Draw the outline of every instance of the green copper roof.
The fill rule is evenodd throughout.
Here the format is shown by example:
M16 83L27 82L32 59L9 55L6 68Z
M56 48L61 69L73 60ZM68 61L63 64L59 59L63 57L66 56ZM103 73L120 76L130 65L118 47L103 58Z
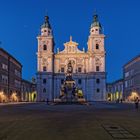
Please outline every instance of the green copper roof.
M50 28L51 30L51 26L49 22L49 17L47 16L45 16L45 21L43 25L42 24L41 28Z
M101 29L101 25L98 19L98 15L96 13L94 16L93 23L91 24L91 28L94 27L100 27Z

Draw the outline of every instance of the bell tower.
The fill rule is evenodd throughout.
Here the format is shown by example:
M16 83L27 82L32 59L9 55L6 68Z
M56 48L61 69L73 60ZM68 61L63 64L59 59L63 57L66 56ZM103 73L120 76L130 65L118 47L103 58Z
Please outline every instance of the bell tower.
M90 34L88 40L88 52L90 55L91 56L89 62L90 60L90 72L105 72L105 56L104 41L105 36L102 32L102 27L98 19L98 15L96 13L93 17L93 21L90 28Z
M38 43L37 60L37 100L40 101L53 100L53 84L54 66L54 40L51 26L49 22L49 17L47 16L45 16L45 20L41 27L41 31L40 35L37 36Z
M39 72L53 72L53 63L54 47L54 42L52 30L51 26L49 22L49 17L47 16L45 16L45 21L41 27L41 36L40 34L37 38L38 42L38 69Z

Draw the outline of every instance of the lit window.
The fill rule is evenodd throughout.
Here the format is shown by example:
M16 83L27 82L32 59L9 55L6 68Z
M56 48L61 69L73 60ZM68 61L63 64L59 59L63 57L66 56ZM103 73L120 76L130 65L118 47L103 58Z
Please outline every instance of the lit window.
M100 71L100 67L98 66L96 66L96 70L97 72Z
M46 71L47 70L45 65L44 67L43 65L43 71Z
M43 50L47 50L47 46L45 44L43 47Z
M100 78L96 79L96 83L99 84L100 83L100 79L98 79Z
M99 49L99 44L96 44L96 49Z

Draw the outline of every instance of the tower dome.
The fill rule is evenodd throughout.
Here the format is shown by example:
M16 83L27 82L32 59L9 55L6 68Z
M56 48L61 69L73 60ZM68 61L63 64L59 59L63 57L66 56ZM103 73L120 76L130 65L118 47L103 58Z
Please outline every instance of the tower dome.
M47 16L45 16L45 21L41 27L42 28L47 28L51 29L51 26L49 22L49 17Z
M98 15L96 13L93 17L93 23L91 24L91 28L95 27L99 27L102 28L100 23L98 19Z

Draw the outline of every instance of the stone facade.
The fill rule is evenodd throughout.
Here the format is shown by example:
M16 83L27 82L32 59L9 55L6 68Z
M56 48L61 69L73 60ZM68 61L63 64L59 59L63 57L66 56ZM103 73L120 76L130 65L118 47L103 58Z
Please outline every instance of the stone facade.
M123 83L123 79L120 79L112 83L108 83L107 86L107 97L108 101L113 101L122 100L120 99L124 100L124 92L123 94L124 88Z
M14 57L4 50L5 49L0 48L0 102L18 101L21 101L21 84L22 76L21 78L22 74L22 67L21 63L17 61Z
M30 82L26 80L22 79L21 86L21 99L22 101L31 102L35 102L37 97L36 88L36 83L34 82Z
M135 100L136 97L139 97L140 99L140 55L138 55L123 66L123 70L124 84L124 95L125 99L131 101Z
M88 38L87 47L88 47L86 52L83 48L81 51L78 47L79 44L73 41L71 36L69 41L65 43L64 44L64 50L60 51L58 49L57 53L54 53L54 40L52 32L52 29L50 25L48 16L45 17L45 22L41 27L41 33L42 34L37 37L38 41L37 62L37 100L40 101L44 101L48 99L51 101L56 98L59 97L60 93L60 87L64 80L68 62L70 61L72 62L73 72L73 77L76 82L77 87L81 88L83 91L85 98L89 101L101 101L105 100L106 96L106 82L105 59L105 55L104 40L105 36L102 32L102 28L97 15L94 15L94 19L92 24L91 24L89 37Z

